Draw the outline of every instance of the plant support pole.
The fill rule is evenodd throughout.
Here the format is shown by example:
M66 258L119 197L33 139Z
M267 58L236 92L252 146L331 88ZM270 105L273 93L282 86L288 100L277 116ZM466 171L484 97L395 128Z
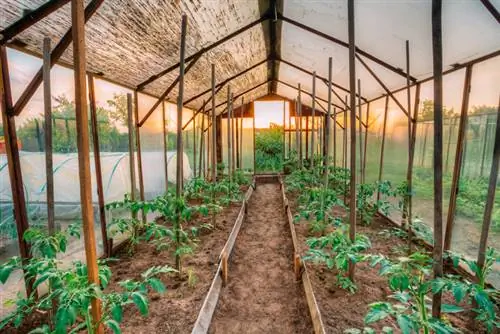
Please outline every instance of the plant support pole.
M211 111L212 123L212 127L211 136L212 134L211 143L212 152L211 161L211 179L212 183L215 183L217 179L217 167L216 169L217 162L216 158L217 154L216 151L217 143L217 134L216 128L217 122L216 118L215 95L215 65L211 63L211 83L212 87L211 92L211 99L212 107Z
M165 183L165 191L168 192L168 135L166 127L167 126L166 121L165 108L165 104L163 101L162 106L162 116L163 148L164 163Z
M311 160L310 162L311 170L314 170L315 147L315 121L316 89L316 72L313 72L312 81L313 79L312 86L312 114L311 135ZM334 118L335 120L335 115Z
M80 194L82 217L82 227L84 236L87 271L89 283L99 285L99 274L97 262L96 245L94 222L92 203L92 189L90 167L90 154L89 150L90 146L89 138L87 98L86 95L86 65L84 11L84 0L72 0L71 5L73 48L74 78L75 86L75 107L77 138ZM101 305L99 299L91 298L91 306L92 326L96 326L95 330L98 334L104 332L101 322Z
M351 141L350 146L350 200L349 204L350 214L350 225L349 234L351 242L355 242L356 230L356 120L356 94L355 96L356 86L355 59L355 25L354 0L348 0L348 25L349 47L349 79L350 83L349 87L350 91L350 137ZM349 279L354 282L355 263L352 261L349 262Z
M434 86L434 159L433 163L434 167L434 227L433 269L435 279L443 276L443 240L442 207L442 126L443 119L442 92L442 68L442 0L432 0L432 39ZM442 303L441 293L433 293L432 312L433 317L439 318L441 313L441 301Z

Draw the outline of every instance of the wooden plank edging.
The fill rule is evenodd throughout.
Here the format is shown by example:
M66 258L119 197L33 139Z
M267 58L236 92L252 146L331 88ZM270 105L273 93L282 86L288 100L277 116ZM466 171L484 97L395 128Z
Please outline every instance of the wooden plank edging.
M301 268L295 268L295 270L301 270L301 278L303 285L309 310L313 325L314 331L317 334L325 334L326 332L319 308L317 303L309 276L307 270L307 265L300 259L300 264ZM279 179L281 187L284 209L285 209L287 218L290 228L294 250L294 268L297 256L300 257L300 253L292 214L289 206L289 202L286 196L285 186L281 177Z
M235 242L241 226L245 217L245 215L247 204L253 192L254 187L250 186L247 191L243 200L241 208L229 237L220 254L218 259L219 263L209 290L206 296L195 323L192 330L191 334L203 334L207 333L211 323L212 318L216 308L223 284L222 273L222 264L221 260L224 256L226 259L230 257ZM254 177L252 184L255 184L255 179Z

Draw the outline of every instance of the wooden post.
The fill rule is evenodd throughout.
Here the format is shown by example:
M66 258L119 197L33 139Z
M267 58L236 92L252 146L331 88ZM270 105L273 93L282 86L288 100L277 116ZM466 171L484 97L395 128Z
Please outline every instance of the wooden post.
M443 274L443 235L442 212L442 126L443 112L442 99L442 79L443 75L442 56L442 0L432 0L432 33L434 89L434 159L433 163L434 167L434 228L433 267L434 277L439 279ZM432 313L433 317L439 318L441 313L441 293L433 294Z
M230 107L231 101L231 93L230 86L228 86L227 91L227 108L226 106L227 112L226 114L227 118L227 158L228 176L229 182L231 182L232 168L231 162L232 152L232 143L231 128L232 130L231 123L231 110L230 112L231 106Z
M449 118L448 119L448 136L446 154L446 158L445 163L444 172L447 173L449 168L449 156L451 143L452 135L453 130L456 123L456 117L451 117Z
M234 117L233 120L235 120L236 125L235 126L235 130L236 154L236 169L238 170L241 168L240 163L240 134L239 123L239 119L238 117ZM241 104L240 109L244 107Z
M425 127L424 132L424 140L422 152L421 159L421 164L420 164L422 167L425 166L425 157L426 149L427 139L427 135L428 131L429 123L422 123L424 126Z
M489 231L491 223L492 211L493 211L496 188L498 177L500 154L500 98L497 110L497 115L495 137L492 160L488 191L484 214L478 254L478 265L480 268L484 267Z
M384 157L385 144L386 134L386 130L388 111L389 98L387 95L385 99L384 117L383 124L382 139L380 156L379 165L379 170L378 181L381 182L383 173ZM377 192L377 201L380 200L380 192Z
M408 233L408 238L411 240L411 220L412 218L408 211L408 207L410 206L411 196L412 181L411 168L410 162L412 153L412 129L411 106L411 101L410 78L410 63L409 42L407 39L405 43L406 73L406 81L407 103L407 107L408 113L407 117L408 135L408 157L407 176L406 180L407 184L407 193L404 198L403 203L403 211L402 215L403 221L406 220L406 225ZM411 241L409 246L411 247Z
M102 177L102 171L100 157L99 137L98 126L96 102L95 96L94 79L93 75L88 75L88 86L90 109L92 137L93 141L94 157L94 161L96 176L96 182L98 199L99 215L101 231L104 253L107 257L111 256L111 251L110 243L108 242L106 217L105 206L104 191Z
M240 161L239 166L243 171L243 120L244 112L243 114L244 103L244 99L242 96L241 100L240 117L240 137L239 142L240 148L239 153L240 151Z
M414 117L412 126L413 126L411 133L412 134L411 139L410 153L407 172L409 176L406 177L410 179L410 183L408 185L408 190L410 194L409 198L408 207L409 226L408 229L408 242L409 246L408 249L408 253L411 254L412 250L412 226L413 212L412 199L413 195L412 181L413 169L415 153L416 142L416 138L418 115L418 110L420 95L420 82L416 86L414 108Z
M19 151L17 143L17 136L14 116L9 116L13 111L13 107L10 80L6 50L5 46L0 46L0 90L2 114L2 119L6 151L13 204L13 213L16 225L20 255L24 264L31 257L29 244L23 238L25 232L29 227L23 184ZM29 296L33 293L37 294L32 287L33 281L25 279L26 294Z
M253 122L253 161L254 177L256 173L256 135L255 116L255 111L254 106L252 101Z
M302 127L302 111L301 90L301 86L302 85L298 84L298 97L297 101L298 121L298 144L299 164L299 168L302 168L303 164L303 153L302 134L303 136Z
M282 159L284 163L286 156L286 109L286 103L284 99L283 102L283 143L282 148L283 146Z
M291 114L292 106L291 102L289 102L289 106L288 123L288 158L290 158L291 148L291 133L292 129L291 124Z
M165 181L165 191L168 192L168 134L165 111L166 113L165 107L165 103L163 100L162 105L162 111L163 141L164 165Z
M305 141L305 156L306 160L309 160L309 116L306 116L306 123L305 128L306 126Z
M236 171L235 156L236 149L235 146L235 125L234 110L234 106L233 102L234 98L234 94L232 92L231 97L230 109L231 129L231 148L232 148L231 152L231 156L232 162L231 160L232 171L232 175L234 178L235 169Z
M299 135L298 116L299 108L298 101L296 100L294 101L295 107L295 149L297 157L297 168L300 168L300 162L301 156L300 158L299 144L300 146L299 139Z
M193 120L193 174L196 179L197 176L196 171L197 167L196 162L196 153L197 149L196 140L196 117L194 117Z
M359 170L360 178L360 183L364 183L363 177L362 175L363 157L363 142L362 133L363 135L362 126L362 117L361 96L361 82L359 78L358 81L358 89L359 93L358 98L359 128L359 153L360 161L359 159L360 165L360 172Z
M325 128L324 132L325 136L324 141L324 168L325 166L324 172L326 176L328 173L329 162L330 136L330 125L331 127L330 121L331 111L332 89L332 82L333 62L332 57L329 57L328 62L328 99L327 114L325 120Z
M450 200L448 208L446 226L444 245L444 250L446 251L450 249L456 208L456 202L459 190L459 181L462 168L463 148L465 139L468 120L469 98L471 85L472 67L470 64L466 69L462 99L461 112L458 133L456 152L453 172L452 183L450 191Z
M204 139L205 135L204 133L205 113L205 100L203 103L203 111L201 115L201 119L200 138L200 148L199 153L200 151L199 158L199 168L198 177L200 177L201 179L202 174L204 179L205 177L204 169L203 167L205 159L205 150Z
M185 63L185 51L187 27L187 16L183 13L181 23L181 31L179 73L179 83L177 103L177 144L176 187L176 200L179 201L182 195L183 183L183 148L182 127L183 105ZM176 238L176 242L180 243L180 212L178 208L176 210L176 226L175 230ZM180 254L176 254L176 268L181 276L182 269Z
M312 170L314 170L315 147L315 116L316 94L316 72L313 72L312 93L312 115L311 136L311 160L310 165Z
M480 171L480 175L482 178L483 174L485 160L487 143L489 132L489 115L485 115L486 120L485 133L485 137L482 152L481 164Z
M139 190L140 201L145 201L144 186L143 174L142 165L142 155L140 139L140 128L137 122L139 118L139 112L138 110L139 106L138 97L138 93L136 89L134 92L134 98L135 102L134 107L135 131L135 147L137 154L137 166L138 170ZM144 223L146 220L146 214L142 209L142 219Z
M129 167L131 182L131 192L130 197L132 201L135 201L136 195L135 159L134 140L134 132L135 130L133 114L133 108L132 95L129 93L127 93L127 111L128 129L129 151ZM136 218L134 214L134 218Z
M366 124L365 130L364 145L363 152L364 160L363 158L362 173L363 183L364 183L366 178L366 174L367 148L367 144L369 125L369 120L370 106L370 102L367 102L366 120L365 124Z
M354 0L348 0L348 24L349 46L349 53L350 97L350 140L350 168L351 172L350 179L350 200L349 204L350 212L350 228L349 233L351 242L354 242L356 234L356 110L356 97L355 93L356 89L355 58L355 35ZM349 278L354 281L355 262L350 261L349 266Z
M217 120L216 114L215 97L215 65L211 64L211 96L212 110L211 108L212 116L211 114L212 120L212 136L211 140L212 144L211 145L212 149L211 164L211 180L214 184L217 179Z
M51 236L55 231L54 194L53 158L52 152L53 148L52 139L52 104L50 70L50 58L51 46L49 38L44 38L43 45L43 80L44 102L44 122L45 160L46 182L47 213L48 223L48 231Z
M96 246L92 201L92 187L91 183L89 143L88 118L88 114L86 92L86 61L85 38L84 15L84 0L72 0L71 4L72 22L73 48L74 77L75 83L75 109L77 138L80 194L82 215L82 224L85 246L86 261L88 274L89 283L99 285L99 275L97 263ZM100 324L101 316L101 306L98 299L92 298L91 305L92 325L97 327L95 332L100 333L104 332L102 324Z
M37 118L34 119L35 123L35 127L37 142L38 147L38 151L41 152L43 151L43 145L42 145L40 129L39 122Z

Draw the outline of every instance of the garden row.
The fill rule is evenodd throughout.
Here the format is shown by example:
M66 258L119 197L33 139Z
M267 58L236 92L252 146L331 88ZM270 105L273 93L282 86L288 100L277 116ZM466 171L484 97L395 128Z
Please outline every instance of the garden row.
M15 256L0 266L0 282L5 283L11 274L17 271L24 271L24 278L34 287L30 295L18 294L17 299L8 302L15 305L15 310L0 322L0 330L9 333L62 333L83 331L94 334L101 328L119 334L124 327L129 332L189 332L193 327L213 278L219 275L220 252L227 249L228 238L236 220L241 221L246 200L251 193L251 189L243 196L249 185L248 178L236 171L231 180L224 178L215 183L209 183L201 179L193 179L186 183L181 197L177 199L173 192L168 192L149 201L133 201L127 194L123 201L108 204L106 208L114 217L108 225L108 235L115 240L124 240L115 250L114 257L100 260L98 266L99 285L89 284L87 265L79 260L70 264L64 263L60 260L69 243L80 236L81 226L75 225L50 235L44 229L32 228L25 233L24 239L30 246L31 258L25 262ZM93 300L97 300L100 307L101 319L100 324L92 324L90 307Z
M494 332L500 325L497 305L498 291L487 286L486 278L499 258L499 253L492 248L488 249L486 265L482 267L458 254L447 253L446 258L454 266L465 265L476 277L469 281L450 268L443 277L432 278L432 255L419 239L428 239L432 234L427 226L412 221L412 233L414 237L409 240L407 229L396 226L386 217L390 210L405 210L405 201L408 195L405 184L394 186L387 181L370 184L360 184L356 186L356 203L357 231L354 241L349 236L349 190L350 170L330 167L326 174L319 168L296 170L286 177L284 184L288 198L285 203L291 208L302 267L311 283L315 301L318 306L317 317L323 328L315 328L316 332L344 333L367 333L384 332L421 333ZM431 294L443 293L442 317L434 318L430 313Z

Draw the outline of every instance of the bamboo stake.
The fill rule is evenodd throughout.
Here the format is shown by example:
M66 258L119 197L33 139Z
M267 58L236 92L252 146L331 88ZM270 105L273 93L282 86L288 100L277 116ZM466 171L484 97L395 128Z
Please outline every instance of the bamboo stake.
M298 135L299 133L298 142L299 164L299 168L302 168L303 164L303 149L302 138L303 134L302 127L302 111L301 90L301 86L302 85L298 84L298 98L297 103L298 109Z
M77 138L80 191L82 218L82 224L85 246L86 259L89 283L99 285L99 273L97 263L96 245L92 201L92 187L91 183L89 141L88 114L86 92L86 60L85 43L84 10L84 0L72 0L71 4L72 22L73 50L74 75L75 87L75 107ZM101 322L101 306L98 298L91 298L91 305L92 325L97 327L95 329L98 334L104 332Z
M233 103L234 95L233 93L231 94L230 111L231 129L230 134L231 132L231 148L232 148L231 152L231 156L232 162L231 161L232 171L232 176L234 179L235 169L236 171L235 156L235 150L236 152L235 145L235 125L234 112Z
M53 157L52 152L53 147L52 142L52 122L51 118L52 112L51 82L50 73L50 53L51 51L50 38L44 38L43 45L43 80L44 102L44 127L45 154L46 188L47 207L48 229L49 234L52 235L55 231L54 197Z
M196 171L197 167L196 162L196 153L197 149L196 140L196 117L194 117L193 120L193 169L194 177L196 178L197 176Z
M379 170L378 181L381 182L383 173L384 159L385 144L386 134L386 130L388 111L389 98L390 97L386 96L385 101L384 115L383 126L382 138L381 149L379 165ZM377 201L380 200L380 193L378 190L377 195Z
M244 112L243 114L244 102L244 97L241 98L240 118L240 138L239 142L240 146L240 163L239 165L242 170L243 170L243 120Z
M134 146L134 132L135 126L134 128L133 108L132 95L129 93L127 93L127 109L128 131L129 155L129 169L131 181L131 187L130 192L131 190L130 199L135 202L136 194L135 159ZM134 213L133 218L136 218L136 215Z
M283 100L283 146L282 159L284 163L286 156L286 113L285 109L286 107L285 100Z

